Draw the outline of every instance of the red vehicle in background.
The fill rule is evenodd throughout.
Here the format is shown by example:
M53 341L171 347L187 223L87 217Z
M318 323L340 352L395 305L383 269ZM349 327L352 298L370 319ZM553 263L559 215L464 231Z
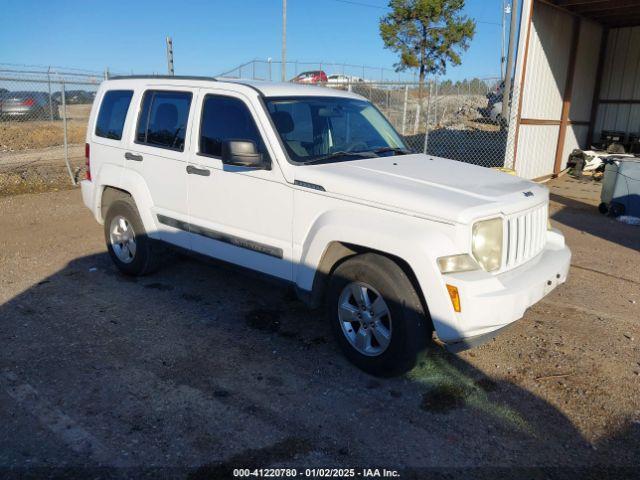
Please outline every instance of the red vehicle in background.
M314 71L309 71L303 72L298 75L291 80L291 82L298 83L307 83L311 84L322 83L326 83L328 80L327 76L325 72L321 70L316 70Z

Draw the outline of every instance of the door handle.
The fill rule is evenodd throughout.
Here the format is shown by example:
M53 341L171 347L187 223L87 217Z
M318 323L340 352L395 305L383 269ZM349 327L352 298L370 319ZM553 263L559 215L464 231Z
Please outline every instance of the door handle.
M130 152L126 152L125 155L124 154L126 160L138 161L142 161L143 160L143 156L142 155L134 154Z
M195 167L189 164L186 168L187 173L190 174L194 174L204 176L209 176L210 174L210 170L206 169L202 169Z

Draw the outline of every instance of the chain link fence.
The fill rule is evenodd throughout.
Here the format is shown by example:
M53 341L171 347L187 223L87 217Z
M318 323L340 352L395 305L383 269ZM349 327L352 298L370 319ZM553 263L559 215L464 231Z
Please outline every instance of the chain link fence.
M0 66L0 195L65 188L76 183L83 176L85 132L93 100L98 86L109 73L65 69ZM492 78L455 81L431 79L421 87L417 82L375 81L354 75L347 64L335 64L343 76L319 83L327 88L348 90L368 99L379 108L403 137L410 150L489 167L510 166L512 159L508 153L509 133L508 122L501 119L501 88L499 79ZM238 77L260 79L257 61L237 68ZM388 71L377 69L381 77Z
M398 82L415 80L415 76L409 73L399 73L392 69L354 64L330 62L287 61L285 65L285 80L293 81L306 73L315 72L326 72L327 79L343 82L348 80L355 81ZM282 77L282 62L277 60L251 60L232 69L218 74L217 77L221 77L241 79L250 79L270 81L280 81Z
M403 136L408 147L414 151L489 167L511 167L512 159L507 147L509 140L509 113L504 119L502 113L502 94L503 86L499 78L477 78L454 81L447 79L434 78L427 81L421 88L414 76L389 69L342 63L290 61L286 63L286 75L288 80L352 91L366 98L379 108ZM226 78L276 81L281 79L281 61L252 60L218 76Z
M0 65L0 195L16 193L51 190L75 185L84 172L84 146L86 127L93 100L98 86L105 74L74 70L66 70L5 66Z
M487 167L504 167L508 133L508 123L501 119L500 79L477 79L455 82L434 80L425 83L422 88L416 83L364 82L346 83L323 83L329 88L337 88L351 91L368 99L381 111L404 138L406 144L412 151L466 162Z

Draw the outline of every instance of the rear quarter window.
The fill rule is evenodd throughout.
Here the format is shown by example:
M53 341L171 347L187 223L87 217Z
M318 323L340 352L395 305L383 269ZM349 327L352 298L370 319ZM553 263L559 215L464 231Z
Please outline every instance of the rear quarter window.
M121 140L124 124L133 94L132 90L112 90L106 92L103 97L98 116L95 132L96 136L117 140Z

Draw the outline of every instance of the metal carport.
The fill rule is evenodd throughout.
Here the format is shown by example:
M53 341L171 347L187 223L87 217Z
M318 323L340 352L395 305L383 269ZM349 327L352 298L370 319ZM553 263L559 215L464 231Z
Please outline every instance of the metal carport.
M524 0L522 7L510 127L510 140L505 164L511 164L521 177L538 178L556 174L565 168L569 153L576 148L585 149L599 139L601 130L624 131L627 137L640 134L640 0Z

